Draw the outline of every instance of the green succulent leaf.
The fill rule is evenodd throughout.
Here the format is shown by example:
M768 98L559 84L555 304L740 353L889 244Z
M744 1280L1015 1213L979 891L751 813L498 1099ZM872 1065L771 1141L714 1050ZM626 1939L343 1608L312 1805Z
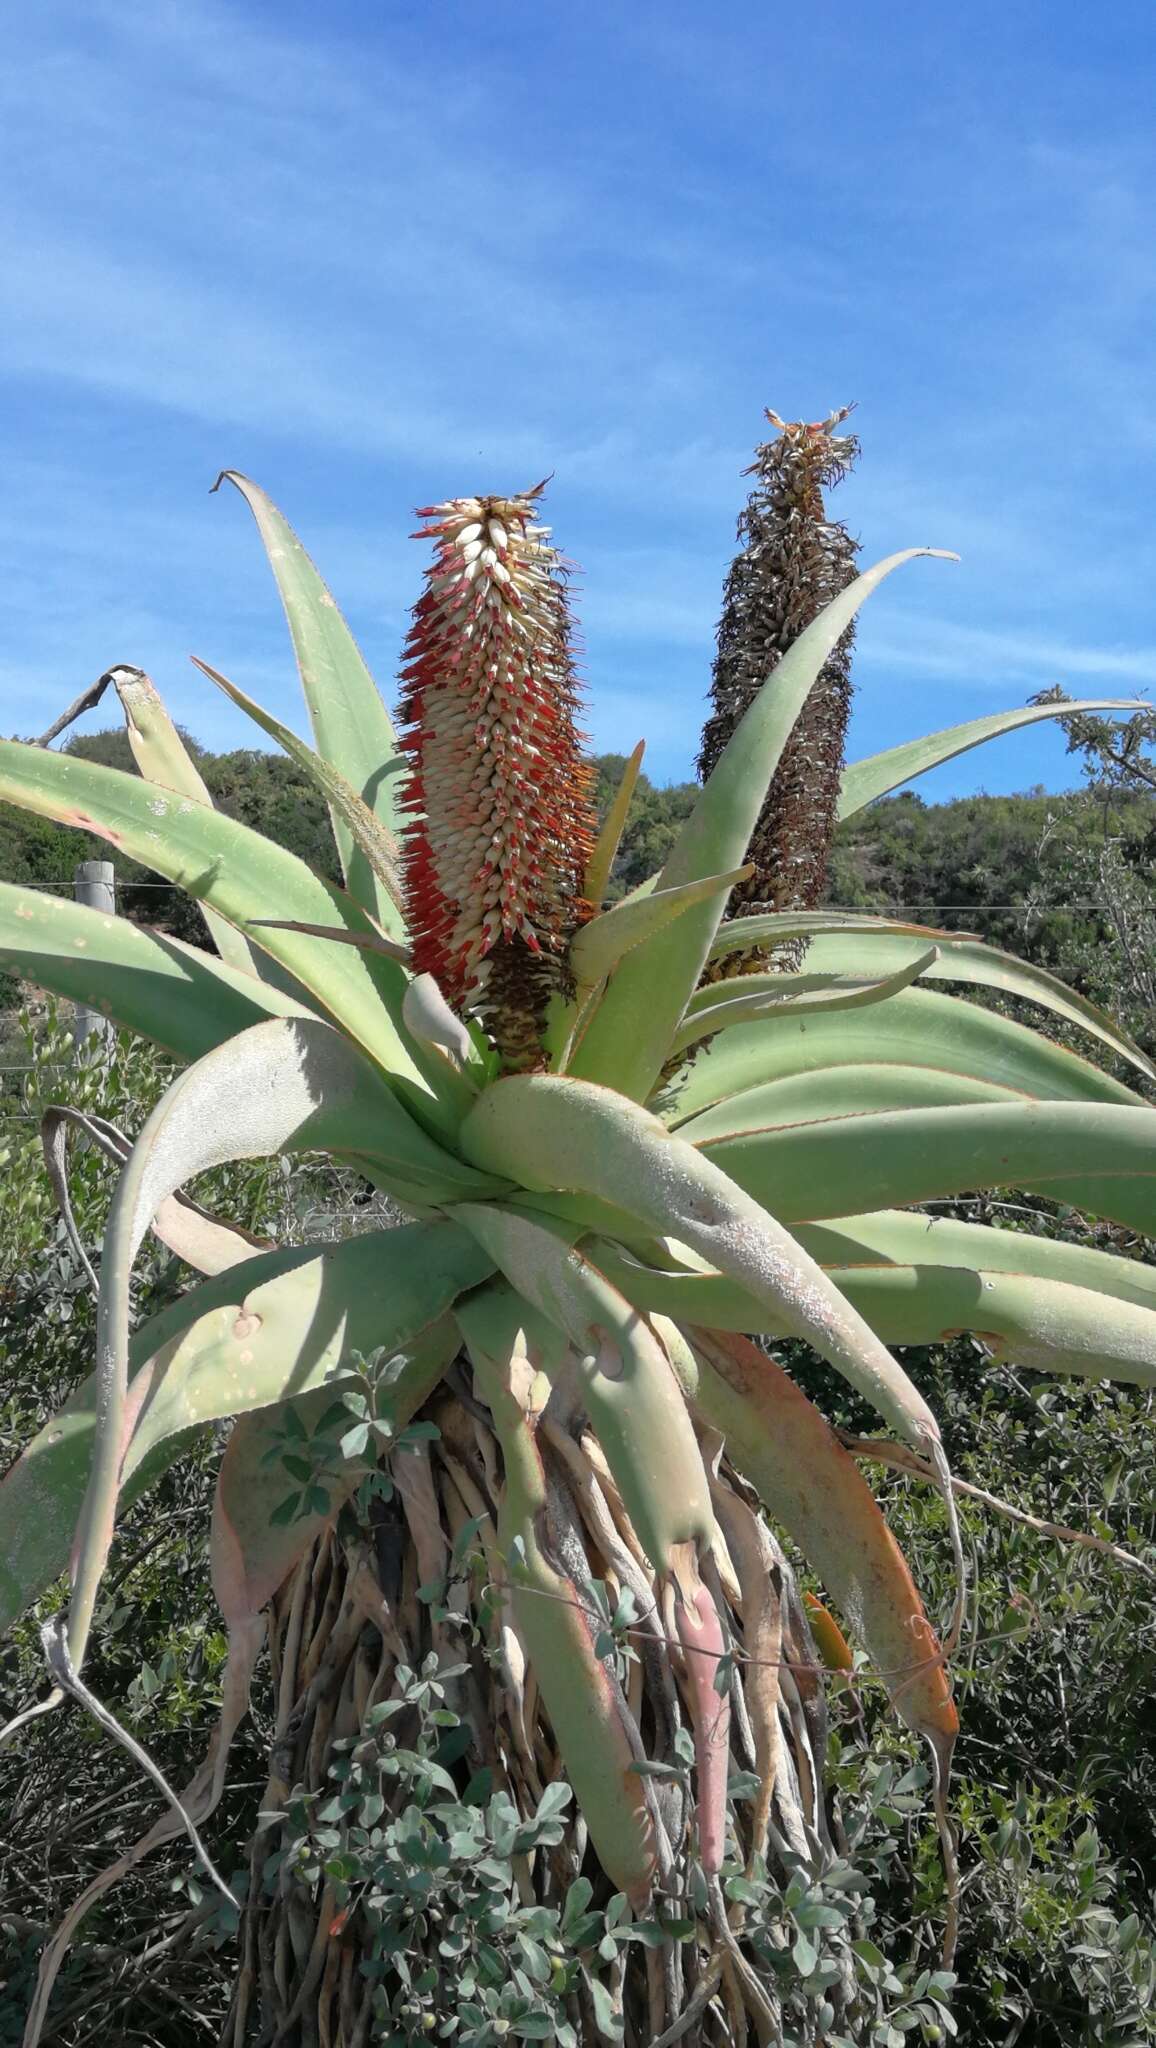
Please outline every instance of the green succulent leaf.
M661 888L668 889L736 868L743 860L770 781L799 713L827 657L863 603L893 569L930 549L913 549L891 556L852 582L793 643L746 712L685 823L661 874ZM576 1076L611 1085L635 1100L645 1100L661 1071L688 1000L698 982L722 914L723 900L713 896L623 960L587 1029L571 1067Z
M951 1266L1060 1280L1123 1300L1156 1307L1156 1265L1056 1238L924 1214L885 1210L828 1223L802 1226L799 1234L814 1256L825 1265Z
M568 1336L577 1356L576 1372L585 1403L632 1520L655 1567L662 1570L674 1546L688 1542L710 1545L714 1529L708 1483L697 1443L668 1361L644 1320L586 1256L574 1246L574 1231L491 1204L460 1204L453 1216L469 1229L518 1292Z
M303 1004L201 950L121 918L39 891L0 881L0 952L21 974L44 990L96 1008L117 1026L140 1033L181 1059L195 1059L241 1030L271 1015L308 1016Z
M301 932L333 943L349 945L370 952L379 953L385 957L409 965L411 957L409 948L377 931L351 931L338 927L305 923L295 920L261 918L250 920L253 929L265 928Z
M655 1103L666 1121L684 1131L689 1119L701 1111L772 1081L810 1074L834 1076L840 1067L872 1065L933 1070L971 1084L988 1084L1036 1098L1139 1105L1142 1099L1131 1089L1072 1052L1011 1019L962 999L923 988L908 988L874 1009L758 1022L731 1028L670 1084Z
M731 919L721 924L712 941L709 956L713 961L735 951L746 952L754 945L778 945L788 940L832 933L869 934L875 932L916 937L925 945L958 942L969 935L913 922L909 919L882 917L869 912L820 910L767 913ZM714 985L708 985L707 992L714 994Z
M757 1201L790 1223L853 1215L865 1208L898 1206L979 1189L1022 1187L1139 1230L1144 1236L1156 1236L1156 1110L1089 1103L1030 1101L860 1114L700 1141L700 1150Z
M655 1233L680 1240L740 1284L838 1368L897 1430L921 1446L939 1443L935 1418L904 1372L821 1271L773 1215L746 1197L737 1184L643 1109L605 1089L561 1077L540 1075L503 1079L487 1089L461 1128L464 1154L484 1169L506 1173L527 1189L568 1190L600 1196L626 1206Z
M975 1335L992 1357L1046 1372L1093 1378L1111 1377L1146 1387L1156 1381L1156 1289L1144 1303L1122 1290L1083 1285L1036 1273L936 1264L930 1247L924 1262L866 1265L821 1256L816 1228L801 1227L798 1236L880 1340L890 1346L933 1345L965 1332ZM652 1269L600 1239L586 1246L588 1256L641 1312L669 1317L680 1324L744 1334L756 1329L769 1339L792 1335L782 1318L776 1323L748 1292L720 1274Z
M271 912L312 923L374 931L349 895L314 875L301 860L237 821L142 779L101 765L16 742L0 741L0 797L32 812L91 831L165 875L243 930ZM343 947L277 925L260 930L258 941L388 1070L407 1079L428 1102L427 1115L449 1123L400 1022L406 979L402 966L377 954Z
M583 882L583 895L597 907L602 904L638 780L645 751L645 741L640 741L624 765L622 776L608 809L588 864Z
M232 1160L265 1156L288 1149L353 1149L369 1143L402 1187L429 1182L429 1201L438 1198L437 1174L448 1173L450 1186L472 1178L413 1123L369 1061L349 1041L318 1020L275 1019L254 1027L211 1053L181 1075L148 1120L120 1179L105 1235L97 1339L97 1375L102 1399L91 1481L78 1532L76 1573L69 1632L73 1665L81 1669L97 1590L113 1534L119 1464L124 1448L132 1266L142 1238L158 1206L190 1175Z
M405 929L399 872L400 849L396 838L338 769L298 738L291 730L210 665L194 656L195 665L264 731L278 743L286 754L311 778L325 796L334 819L340 819L378 886L387 894L397 914L395 922L401 930Z
M296 534L265 492L242 474L227 470L216 480L231 482L249 505L264 543L285 609L319 756L336 770L371 809L394 840L400 837L402 820L398 809L403 765L390 715L341 614ZM342 814L334 809L333 822L349 893L392 936L404 938L404 929L390 891L378 882Z
M209 791L151 679L140 670L122 666L110 672L124 715L128 740L138 769L142 777L213 809ZM208 905L203 914L221 959L240 971L260 974L260 967L243 936Z
M895 1268L835 1275L886 1343L903 1346L936 1343L965 1331L977 1336L991 1357L1033 1371L1096 1379L1111 1378L1138 1386L1156 1386L1156 1304L1141 1305L1063 1281L1022 1274L935 1266Z
M625 956L699 904L723 896L753 871L747 865L722 874L709 876L669 889L657 889L644 896L626 897L580 929L570 948L570 966L579 987L593 987L611 974Z
M1136 711L1150 709L1144 700L1105 699L1047 703L987 715L877 753L849 766L843 776L838 814L841 820L854 815L876 799L934 767L992 739L1041 720L1107 710Z
M446 1001L434 977L428 974L419 974L410 983L403 1004L403 1017L413 1037L427 1046L438 1048L463 1065L472 1064L477 1057L474 1043L466 1026Z
M789 994L812 977L833 979L850 975L895 975L914 963L924 949L934 945L934 957L924 954L920 975L925 982L955 982L994 990L1030 1001L1082 1029L1149 1080L1156 1079L1156 1066L1110 1016L1044 969L974 939L911 927L907 933L882 922L877 929L865 924L854 930L817 931L808 944L805 975L744 975L736 986L745 996ZM774 917L745 920L759 931L751 934L754 943L775 942ZM692 997L687 1014L696 1014L710 998L720 999L723 985L716 984Z
M971 1078L968 1074L935 1068L860 1061L796 1073L742 1090L700 1112L678 1126L680 1134L695 1144L744 1133L824 1121L829 1118L885 1110L960 1105L972 1102L1012 1102L1033 1099L1022 1090Z
M788 1073L779 1081L762 1081L761 1087L747 1087L678 1124L678 1135L699 1146L709 1139L740 1137L745 1130L778 1130L789 1124L816 1124L831 1116L856 1116L870 1110L932 1110L966 1102L1030 1102L1022 1087L1005 1087L996 1081L977 1081L969 1075L934 1067L900 1067L880 1061L851 1061L841 1067L818 1067L814 1073Z
M742 977L739 986L756 980L761 986L693 1008L675 1037L672 1049L676 1054L714 1033L762 1019L772 1020L784 1014L793 1018L873 1007L906 989L935 963L939 950L933 946L878 980L858 980L845 976ZM801 992L792 994L791 981ZM816 985L808 990L805 985L813 981Z

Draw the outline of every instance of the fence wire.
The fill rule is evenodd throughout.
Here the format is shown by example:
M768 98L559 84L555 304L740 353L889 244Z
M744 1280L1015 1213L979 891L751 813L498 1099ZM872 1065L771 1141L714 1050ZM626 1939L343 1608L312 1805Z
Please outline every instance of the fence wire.
M1008 912L1090 910L1106 910L1112 907L1106 900L1069 900L1051 905L1032 906L1021 901L999 902L936 903L926 899L908 903L896 899L877 899L868 904L843 904L828 902L821 905L818 913L869 915L882 911L903 913L968 914L976 915L984 911ZM179 884L165 881L123 881L118 878L114 885L118 894L128 890L150 890L182 893ZM9 886L71 895L74 885L73 877L63 881L19 881Z

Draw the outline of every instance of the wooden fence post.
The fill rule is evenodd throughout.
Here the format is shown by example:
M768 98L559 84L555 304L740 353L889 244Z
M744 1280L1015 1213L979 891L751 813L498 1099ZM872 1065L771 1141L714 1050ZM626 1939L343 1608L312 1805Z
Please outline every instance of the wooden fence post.
M115 867L110 860L97 859L78 862L74 873L74 893L76 901L111 915L115 913ZM78 1003L75 1010L74 1039L78 1048L94 1035L107 1036L111 1034L112 1025L100 1012Z

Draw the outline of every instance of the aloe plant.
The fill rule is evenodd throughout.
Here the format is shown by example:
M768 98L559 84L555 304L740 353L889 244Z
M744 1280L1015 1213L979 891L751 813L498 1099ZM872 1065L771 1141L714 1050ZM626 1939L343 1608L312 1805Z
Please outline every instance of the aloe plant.
M277 1734L262 1814L292 1816L304 1849L292 1868L255 1837L230 2042L243 2042L258 2001L278 2040L426 2039L425 2011L458 2012L461 2040L490 2041L488 2013L543 2038L543 2021L499 2006L483 1960L458 1985L455 1947L375 1962L374 1826L337 1793L324 1826L309 1818L344 1743L364 1778L388 1704L409 1702L422 1658L441 1660L460 1741L441 1762L412 1757L397 1785L507 1800L522 1898L549 1908L578 1884L607 1910L547 1966L558 2040L686 2035L717 1999L733 2039L774 2040L804 2024L867 2040L877 1994L857 1972L846 1918L818 1946L785 1904L772 1930L742 1904L777 1872L821 1887L839 1866L823 1789L823 1665L779 1535L798 1548L901 1722L929 1744L947 1857L946 1781L957 1725L948 1656L865 1478L765 1341L802 1338L948 1483L937 1421L891 1349L972 1329L991 1358L1146 1383L1156 1375L1156 1277L1136 1260L926 1216L925 1200L1014 1183L1153 1234L1151 1064L1111 1021L1034 969L970 940L885 919L791 910L727 921L767 790L816 680L867 598L915 549L857 576L795 639L736 725L660 875L607 911L598 910L626 798L596 834L581 743L564 567L538 517L540 493L454 500L426 514L434 551L407 650L400 739L329 594L282 516L253 483L231 476L254 512L285 604L315 738L311 748L209 668L205 671L312 770L331 807L344 888L210 807L146 677L116 669L140 776L12 742L0 746L0 798L96 833L189 890L211 918L217 957L90 910L0 884L0 942L19 972L153 1039L187 1064L132 1146L104 1238L95 1372L27 1448L0 1487L0 1612L19 1616L72 1564L69 1606L45 1628L53 1692L89 1699L83 1669L119 1504L139 1496L194 1434L232 1416L211 1529L214 1582L231 1640L220 1725L202 1771L116 1871L213 1811L269 1613ZM331 1246L262 1251L212 1232L212 1271L163 1313L130 1331L132 1260L162 1210L169 1243L195 1266L207 1233L169 1198L192 1176L227 1159L326 1151L393 1196L410 1221ZM841 784L847 809L1051 706L979 720L852 766ZM1084 1030L1137 1085L939 984L1009 992ZM708 962L799 937L811 941L806 972L704 982ZM68 1936L95 1886L45 1953L26 2042L36 2041ZM542 1789L556 1777L573 1786L579 1819L543 1836Z

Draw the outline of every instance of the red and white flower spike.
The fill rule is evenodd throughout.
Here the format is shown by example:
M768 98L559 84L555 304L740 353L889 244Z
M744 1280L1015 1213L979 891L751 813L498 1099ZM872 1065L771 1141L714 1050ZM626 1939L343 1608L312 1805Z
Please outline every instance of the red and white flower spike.
M542 485L514 497L463 498L418 512L427 523L416 536L438 543L404 651L401 744L413 760L404 801L415 817L407 832L404 868L415 967L434 976L452 1004L479 1009L502 1039L515 1039L518 1065L528 1062L531 1019L539 1019L551 987L564 979L566 946L589 912L580 888L596 830L590 798L591 768L583 756L565 566L536 515Z

